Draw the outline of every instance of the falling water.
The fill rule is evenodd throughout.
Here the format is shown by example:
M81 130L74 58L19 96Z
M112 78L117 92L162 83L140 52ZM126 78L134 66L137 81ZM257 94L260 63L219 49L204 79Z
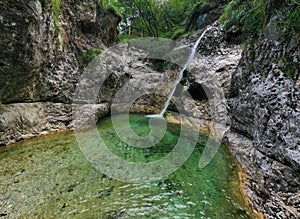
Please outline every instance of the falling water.
M169 94L167 99L164 105L164 106L159 114L149 115L146 117L150 117L163 118L164 115L169 105L171 99L175 92L177 86L180 82L182 80L183 74L186 69L191 61L194 57L198 46L202 39L206 33L207 31L211 29L211 26L209 26L201 35L196 42L192 48L192 50L186 62L181 70L174 86Z

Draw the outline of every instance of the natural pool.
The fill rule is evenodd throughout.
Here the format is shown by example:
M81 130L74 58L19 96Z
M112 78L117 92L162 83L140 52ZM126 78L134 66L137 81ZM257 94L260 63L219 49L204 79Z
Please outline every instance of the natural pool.
M246 207L239 189L238 171L234 161L223 145L210 164L203 169L199 169L198 164L201 153L207 139L203 136L200 136L194 152L183 166L175 172L163 179L154 182L133 184L111 179L97 171L86 159L77 145L74 134L70 132L51 135L26 141L7 147L0 148L0 213L2 217L17 218L113 218L214 218L219 219L252 218ZM127 160L137 162L148 162L159 159L170 151L178 139L178 133L181 129L176 125L169 124L163 140L152 148L135 148L123 143L116 137L110 118L103 118L97 127L102 137L109 145L110 150L115 154ZM150 131L147 125L149 119L141 115L131 115L131 126L138 134L143 135Z

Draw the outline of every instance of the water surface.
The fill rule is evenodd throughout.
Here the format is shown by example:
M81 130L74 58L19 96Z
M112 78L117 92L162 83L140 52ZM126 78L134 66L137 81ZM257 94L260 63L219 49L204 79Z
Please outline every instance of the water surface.
M12 218L33 218L139 218L214 218L218 219L251 218L246 207L239 190L239 184L236 165L225 147L221 147L212 162L201 171L198 167L199 159L206 141L204 136L199 137L198 143L194 151L186 163L174 173L161 180L147 183L133 184L111 179L100 173L87 161L77 145L74 133L62 133L26 141L7 147L0 148L0 214ZM178 126L169 124L165 136L160 143L151 148L136 148L126 144L116 137L110 118L106 118L101 120L97 127L102 137L110 146L110 150L119 157L134 162L150 162L159 159L170 151L176 143L180 129ZM142 115L131 115L131 126L138 134L145 135L149 132L148 119ZM129 128L122 124L119 124L121 128Z

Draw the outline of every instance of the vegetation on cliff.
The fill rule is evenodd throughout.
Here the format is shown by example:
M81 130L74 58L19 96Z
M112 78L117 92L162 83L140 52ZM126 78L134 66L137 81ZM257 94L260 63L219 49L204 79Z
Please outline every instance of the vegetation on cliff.
M240 34L243 36L243 40L247 41L246 46L247 51L255 55L255 50L254 41L262 35L262 30L268 26L270 34L277 38L278 41L289 42L292 44L299 44L300 30L300 0L277 1L255 0L250 1L236 0L231 0L226 6L223 14L220 19L227 31L235 30L240 30ZM292 54L286 54L278 57L277 62L282 66L282 70L286 76L296 81L299 77L299 64L290 55Z
M121 14L123 19L119 27L121 40L125 40L129 38L143 37L144 36L156 37L177 38L190 30L194 28L192 24L191 19L196 12L203 11L203 12L209 8L216 7L220 0L166 0L162 1L152 0L127 0L123 1L113 0L104 0L103 3L105 7L113 8ZM198 23L201 27L201 17Z
M78 62L81 69L82 71L83 69L83 68L100 54L103 52L103 48L91 48L91 49L85 52L80 52L76 53L76 58Z
M220 19L224 25L226 29L230 29L234 26L241 28L244 34L249 37L258 37L259 32L272 16L278 14L279 18L277 24L282 33L290 36L295 34L299 34L300 30L300 0L290 0L286 2L289 7L289 11L281 11L283 6L284 2L280 1L274 2L275 1L257 0L248 1L238 0L232 0L226 5L224 13Z

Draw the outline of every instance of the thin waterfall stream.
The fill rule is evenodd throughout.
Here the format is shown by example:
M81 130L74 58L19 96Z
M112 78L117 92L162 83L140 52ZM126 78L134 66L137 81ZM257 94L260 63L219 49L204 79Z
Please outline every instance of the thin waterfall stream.
M165 121L166 128L160 141L156 142L155 135L149 137L150 141L141 147L136 147L135 135L143 137L148 136L152 130L162 130L160 123L150 123L152 119L146 117L154 117L162 120L176 89L183 77L184 72L194 57L198 46L204 36L212 27L209 27L202 33L193 46L191 51L176 80L160 113L155 115L129 114L129 124L127 121L128 114L119 114L114 116L117 120L113 120L113 116L104 118L93 128L83 130L79 132L87 137L83 139L89 150L88 153L90 160L88 160L79 144L78 137L72 132L64 132L24 141L8 147L0 147L0 216L12 218L117 218L127 219L138 218L220 218L227 219L236 218L249 219L254 218L251 209L246 201L245 201L239 176L240 171L234 159L224 145L221 146L212 160L205 168L199 169L199 159L204 153L208 137L199 133L192 151L187 160L173 172L158 179L143 183L133 183L116 179L96 169L93 160L98 164L102 161L106 164L105 168L117 162L111 162L111 157L104 155L104 150L98 146L104 143L108 151L115 157L125 162L145 165L155 163L168 157L177 162L185 156L190 147L190 139L188 135L182 134L182 128L179 124L175 124ZM157 168L147 170L135 168L136 172L141 172L145 177L173 166L158 165ZM129 170L120 165L107 169L125 175ZM128 133L123 141L118 133ZM114 126L114 121L122 121L117 123L118 129ZM186 133L195 131L187 127ZM95 151L91 150L92 145L97 146ZM176 148L178 142L183 147ZM94 135L101 136L101 141ZM133 132L127 132L132 128Z
M205 34L207 34L205 33L213 27L209 26L203 31L203 32L195 43L193 47L192 46L192 50L186 61L178 75L177 80L176 80L172 89L168 96L166 101L160 113L158 114L151 115L147 115L147 117L158 118L163 118L164 115L174 94L176 90L177 85L179 84L183 77L183 74L194 57L197 50L197 48Z

